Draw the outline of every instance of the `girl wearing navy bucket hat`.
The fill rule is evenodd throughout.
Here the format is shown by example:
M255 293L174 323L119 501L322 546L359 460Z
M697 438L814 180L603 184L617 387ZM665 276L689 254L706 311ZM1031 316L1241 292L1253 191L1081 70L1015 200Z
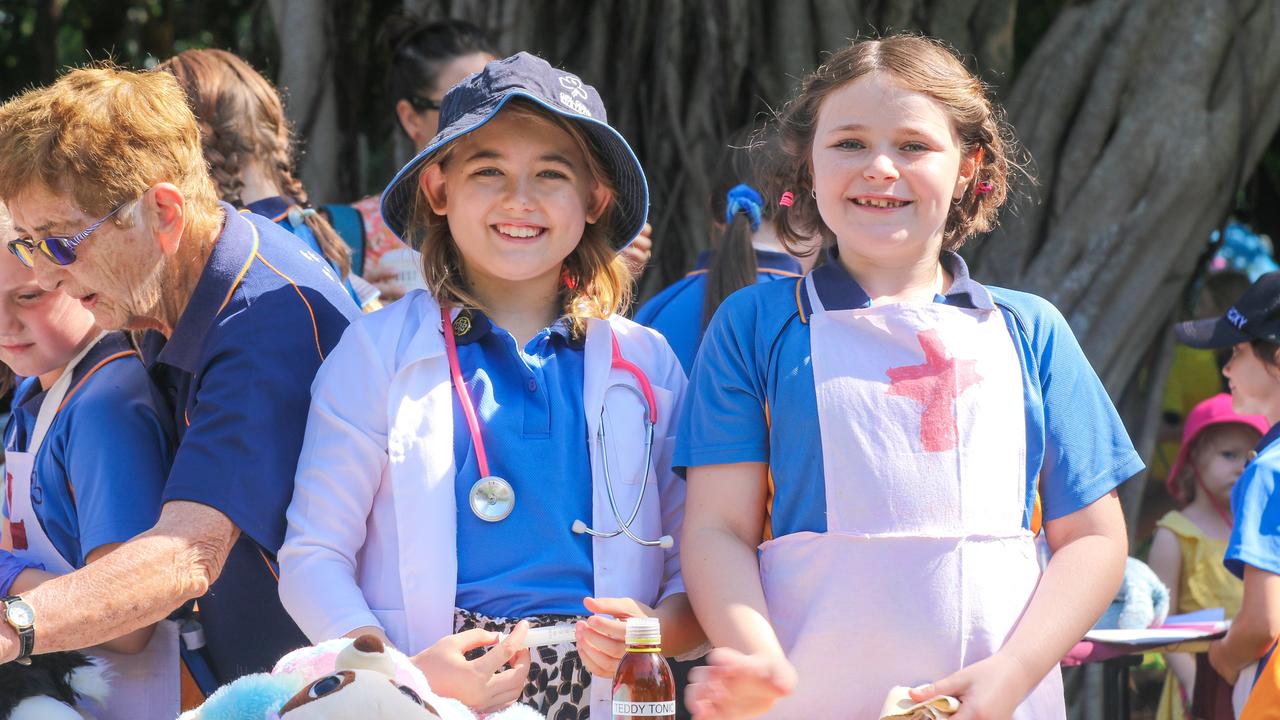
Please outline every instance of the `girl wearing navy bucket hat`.
M686 380L678 360L660 335L619 316L631 293L631 279L618 253L645 223L648 199L644 173L626 141L609 124L595 88L531 55L524 53L491 64L452 89L443 99L439 134L393 180L382 196L386 225L422 252L427 287L354 324L317 375L281 564L281 599L299 625L313 640L374 631L413 656L436 690L485 712L519 699L552 717L610 717L610 680L624 652L624 619L635 615L661 618L665 650L685 653L704 642L684 592L676 542L684 506L684 485L671 471L672 436ZM560 626L568 636L529 655L529 626Z

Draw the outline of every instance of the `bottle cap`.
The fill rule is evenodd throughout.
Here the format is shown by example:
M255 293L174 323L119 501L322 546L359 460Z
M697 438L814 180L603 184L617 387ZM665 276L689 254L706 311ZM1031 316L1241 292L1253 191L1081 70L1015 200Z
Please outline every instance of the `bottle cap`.
M658 618L650 618L639 617L626 619L626 644L660 644L661 640L660 622Z

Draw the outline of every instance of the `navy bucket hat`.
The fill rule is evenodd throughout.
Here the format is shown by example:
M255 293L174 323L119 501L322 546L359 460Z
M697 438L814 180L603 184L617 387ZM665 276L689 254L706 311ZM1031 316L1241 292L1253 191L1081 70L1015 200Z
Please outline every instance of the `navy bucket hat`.
M444 95L440 111L439 131L426 147L397 173L382 194L381 211L385 225L403 240L418 189L420 172L437 152L450 143L482 126L491 119L513 98L523 98L541 108L577 123L584 129L607 169L614 190L616 206L612 219L611 241L616 251L625 248L642 229L648 214L648 186L640 163L624 138L607 123L606 111L597 91L575 75L554 68L543 59L524 51L502 60L490 62L482 72L469 76Z

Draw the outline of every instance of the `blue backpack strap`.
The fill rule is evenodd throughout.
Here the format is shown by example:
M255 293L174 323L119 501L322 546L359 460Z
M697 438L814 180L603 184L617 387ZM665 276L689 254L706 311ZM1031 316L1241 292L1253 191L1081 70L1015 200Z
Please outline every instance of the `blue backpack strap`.
M363 220L359 212L353 206L344 204L326 204L321 207L328 216L331 224L351 249L351 272L357 275L362 275L365 250L365 234Z

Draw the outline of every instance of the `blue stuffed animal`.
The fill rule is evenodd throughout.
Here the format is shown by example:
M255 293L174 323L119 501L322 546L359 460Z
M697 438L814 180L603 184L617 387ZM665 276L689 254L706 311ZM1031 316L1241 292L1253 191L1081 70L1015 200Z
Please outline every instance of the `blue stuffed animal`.
M1164 623L1169 611L1169 590L1146 564L1130 556L1126 562L1124 578L1116 597L1094 627L1095 630L1108 629L1123 629L1136 630L1159 626Z

